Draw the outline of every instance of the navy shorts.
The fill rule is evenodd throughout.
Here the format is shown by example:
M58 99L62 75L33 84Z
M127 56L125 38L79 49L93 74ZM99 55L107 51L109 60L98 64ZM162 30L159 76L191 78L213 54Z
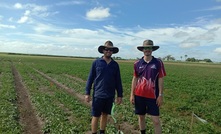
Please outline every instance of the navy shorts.
M114 99L115 98L102 99L104 98L95 98L94 96L92 103L92 113L91 111L92 116L99 117L100 117L102 112L107 114L111 114L111 110L113 105Z
M151 99L143 97L137 96L135 94L135 114L141 115L145 115L146 113L150 115L157 116L159 116L159 108L156 103L156 99Z

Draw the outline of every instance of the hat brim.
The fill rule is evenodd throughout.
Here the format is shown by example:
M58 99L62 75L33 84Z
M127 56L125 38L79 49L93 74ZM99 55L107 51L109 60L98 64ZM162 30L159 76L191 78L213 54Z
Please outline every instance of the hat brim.
M140 51L143 51L143 48L146 46L139 46L136 48ZM152 51L154 51L160 48L158 47L160 46L152 46Z
M119 52L119 49L117 47L107 46L102 46L104 45L98 47L98 52L102 53L103 55L103 51L105 48L109 48L113 49L113 54L115 54Z

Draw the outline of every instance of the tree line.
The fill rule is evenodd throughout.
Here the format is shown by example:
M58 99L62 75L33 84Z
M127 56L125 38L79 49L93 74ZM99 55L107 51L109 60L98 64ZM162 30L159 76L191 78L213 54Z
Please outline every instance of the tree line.
M197 59L193 57L191 58L186 58L189 56L185 55L184 58L185 58L184 61L191 62L208 62L212 63L212 60L210 59ZM176 60L172 55L168 55L164 57L163 56L162 60L167 61L176 61ZM182 61L183 56L179 57L181 58Z

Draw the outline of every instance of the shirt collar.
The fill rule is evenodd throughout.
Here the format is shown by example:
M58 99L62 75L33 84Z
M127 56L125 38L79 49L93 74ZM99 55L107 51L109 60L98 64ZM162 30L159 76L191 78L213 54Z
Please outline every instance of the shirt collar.
M146 63L144 59L144 55L141 59L141 63L144 64L142 63ZM151 63L155 58L156 57L152 56L152 60L148 63Z

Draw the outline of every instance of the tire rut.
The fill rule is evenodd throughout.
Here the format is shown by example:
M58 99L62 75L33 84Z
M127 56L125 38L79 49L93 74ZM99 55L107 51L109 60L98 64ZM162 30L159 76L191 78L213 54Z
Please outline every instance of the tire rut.
M56 86L66 90L68 93L76 97L77 97L78 100L82 103L90 107L91 105L91 103L88 103L84 101L84 96L83 95L76 92L70 88L69 88L55 80L48 76L42 72L38 71L40 70L34 69L35 71L42 75L42 76L50 81L56 85Z
M74 89L69 88L55 80L42 72L34 68L33 69L40 74L45 78L49 80L49 81L53 83L57 86L61 88L66 90L68 93L76 97L77 97L78 100L82 103L90 107L91 107L91 102L89 103L85 102L84 97L85 96L74 91ZM140 133L139 131L134 129L134 127L126 122L124 122L122 123L117 125L116 128L118 128L118 129L123 131L126 134L131 133L135 134L139 134ZM85 133L88 134L92 132L90 131L88 132ZM81 79L79 78L74 78L79 80Z
M39 117L37 117L36 113L32 105L29 94L24 85L22 81L22 79L19 73L16 69L14 65L12 65L12 73L14 77L15 88L17 96L17 102L19 113L19 119L21 126L22 124L23 129L23 133L26 134L42 134L42 130L40 121Z

